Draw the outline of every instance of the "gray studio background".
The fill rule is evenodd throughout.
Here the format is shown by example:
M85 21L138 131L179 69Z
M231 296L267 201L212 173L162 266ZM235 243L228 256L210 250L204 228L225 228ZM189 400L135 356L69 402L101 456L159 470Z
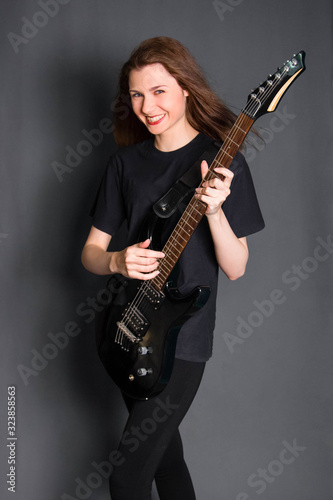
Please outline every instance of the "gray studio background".
M150 36L165 35L175 37L188 46L208 76L212 86L238 114L245 104L248 93L294 53L305 49L307 69L286 94L276 112L261 119L256 124L267 143L245 149L266 223L266 230L249 238L251 256L246 276L232 283L221 274L213 359L208 364L200 391L182 426L186 455L199 500L282 500L328 500L333 498L332 351L332 4L330 0L227 0L218 2L199 0L59 0L1 1L1 208L0 231L1 286L1 498L28 500L108 499L106 463L116 446L126 415L120 395L98 361L93 339L93 300L106 281L83 270L79 256L90 226L89 211L109 155L116 149L111 132L112 107L119 69L135 45ZM16 387L16 494L8 492L7 386ZM101 131L94 145L87 141L87 134L95 128Z

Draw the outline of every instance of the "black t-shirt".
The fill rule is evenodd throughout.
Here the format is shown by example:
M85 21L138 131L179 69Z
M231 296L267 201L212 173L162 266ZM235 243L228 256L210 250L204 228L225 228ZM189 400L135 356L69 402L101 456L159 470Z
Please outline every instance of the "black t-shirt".
M186 172L214 141L210 138L200 133L189 143L176 151L164 152L156 149L152 139L119 150L110 158L98 194L93 213L93 224L96 228L113 236L126 219L128 229L128 237L127 246L137 243L143 222L152 209L152 205L164 195L182 175ZM206 305L184 324L179 334L177 346L176 357L191 361L207 361L212 354L213 334L215 319L218 272L213 243L208 224L207 218L203 217L179 259L177 284L180 292L185 293L200 285L211 286L211 295ZM222 208L236 236L240 238L261 230L265 225L261 214L249 169L243 156L238 152L230 168L234 173L230 194L224 203ZM165 240L180 218L182 212L178 211L172 218L168 219L163 236Z

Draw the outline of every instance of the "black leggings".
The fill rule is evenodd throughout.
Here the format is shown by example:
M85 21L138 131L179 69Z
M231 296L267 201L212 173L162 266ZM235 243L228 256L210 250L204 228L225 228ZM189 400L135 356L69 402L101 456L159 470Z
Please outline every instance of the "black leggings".
M205 364L176 359L171 379L165 390L158 396L147 401L139 401L124 397L130 413L124 431L119 448L119 452L122 458L121 465L115 468L110 478L110 490L112 500L151 500L151 489L154 478L160 500L195 500L195 495L190 475L184 460L182 443L178 428L189 408L199 387L204 370Z

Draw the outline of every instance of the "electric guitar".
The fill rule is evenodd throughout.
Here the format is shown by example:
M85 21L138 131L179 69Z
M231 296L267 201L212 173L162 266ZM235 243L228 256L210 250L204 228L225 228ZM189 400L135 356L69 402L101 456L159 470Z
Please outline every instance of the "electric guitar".
M98 352L104 366L113 380L126 395L137 399L147 399L160 393L168 383L172 372L178 333L184 322L207 302L209 295L209 288L203 286L195 288L189 295L181 295L179 291L170 284L170 275L190 238L206 211L206 204L193 196L179 221L162 250L165 256L160 263L158 276L148 281L138 281L121 277L119 282L115 276L111 276L110 287L112 302L105 310L102 322L102 336L99 340ZM290 59L248 96L247 103L241 112L212 163L204 179L209 180L215 177L224 177L213 171L217 166L228 168L256 119L265 114L275 110L285 92L293 82L305 70L304 59L306 54L302 51Z

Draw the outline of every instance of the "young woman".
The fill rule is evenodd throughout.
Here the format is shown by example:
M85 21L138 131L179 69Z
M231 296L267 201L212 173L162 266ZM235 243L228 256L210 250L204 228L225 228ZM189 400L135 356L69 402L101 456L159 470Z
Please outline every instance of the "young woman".
M82 264L91 272L102 275L119 273L128 278L150 280L157 276L159 264L164 257L163 253L149 248L150 240L138 241L141 226L152 205L166 193L215 140L223 141L236 118L210 88L196 62L185 47L178 41L164 36L145 40L132 54L121 70L118 101L130 96L131 110L115 117L115 139L121 147L111 158L106 170L94 210L92 227L82 253ZM217 284L219 267L233 281L245 273L248 256L246 236L262 229L264 225L247 165L242 155L238 154L229 171L222 167L216 169L225 179L214 178L196 189L196 196L208 206L205 215L179 259L178 288L184 294L198 285L209 285L212 293L207 304L183 325L178 337L176 357L171 379L165 390L157 397L142 401L124 397L129 415L119 447L119 464L115 468L110 480L111 499L116 500L150 500L153 479L161 500L194 500L195 495L189 472L184 459L181 439L178 428L194 398L200 383L206 362L212 354L212 342L215 318ZM126 248L113 252L107 251L111 238L126 219L129 239ZM208 166L204 160L201 165L202 177L207 172Z

